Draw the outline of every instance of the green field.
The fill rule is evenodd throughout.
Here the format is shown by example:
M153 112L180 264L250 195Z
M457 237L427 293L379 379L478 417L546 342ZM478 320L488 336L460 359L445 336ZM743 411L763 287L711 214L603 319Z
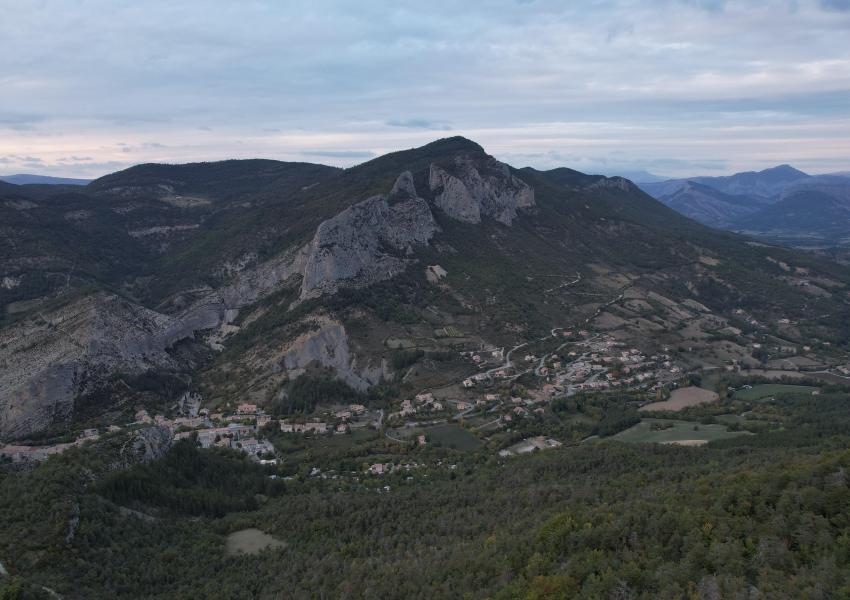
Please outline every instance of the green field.
M692 422L662 419L645 419L628 430L615 434L611 439L626 443L660 443L679 442L685 440L703 440L707 442L720 439L724 439L741 435L748 435L744 432L730 432L724 425L716 424L708 425ZM659 430L653 430L653 424L673 424L670 428Z
M465 451L478 450L484 443L469 431L456 424L449 423L425 428L417 428L399 431L393 435L411 439L419 435L423 434L427 436L428 444L435 445L439 445L444 448L455 449Z
M740 389L735 392L734 398L739 400L752 401L782 394L810 394L818 389L817 387L800 385L774 384L761 384L753 386L751 389Z

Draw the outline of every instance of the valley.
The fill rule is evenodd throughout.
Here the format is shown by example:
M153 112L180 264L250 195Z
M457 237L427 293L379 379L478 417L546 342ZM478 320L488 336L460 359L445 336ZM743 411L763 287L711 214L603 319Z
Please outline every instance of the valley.
M668 209L626 179L509 167L464 138L448 138L342 170L316 165L250 161L133 167L74 190L4 190L1 204L16 224L5 227L0 345L0 507L11 524L0 536L0 563L35 595L45 587L64 597L189 596L342 595L357 586L379 596L456 597L461 588L483 597L533 597L542 589L593 596L626 585L674 598L696 585L739 589L742 576L766 591L793 584L803 594L831 568L811 568L801 540L786 558L756 557L746 541L757 534L768 552L779 552L777 522L714 504L698 491L707 485L749 498L770 483L784 503L806 485L825 498L846 459L850 269L840 261L707 228ZM684 538L674 547L640 515L669 520L671 505ZM841 546L838 508L820 526L822 556ZM704 553L719 544L740 559L716 558L722 577L706 572ZM630 575L606 575L623 560L637 565ZM806 477L815 463L824 464L815 482ZM786 518L815 519L813 508ZM635 531L627 544L613 531Z

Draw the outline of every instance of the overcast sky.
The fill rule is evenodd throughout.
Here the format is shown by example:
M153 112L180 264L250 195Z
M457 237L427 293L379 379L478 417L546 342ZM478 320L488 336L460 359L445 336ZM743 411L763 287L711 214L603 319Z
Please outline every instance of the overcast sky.
M239 157L263 157L349 166L386 152L416 146L440 137L461 134L480 142L489 153L516 166L567 166L594 173L644 169L665 175L721 174L788 163L811 172L850 170L850 0L751 1L695 0L624 1L506 0L353 1L0 0L0 174L27 172L83 177L96 176L141 162L183 162Z

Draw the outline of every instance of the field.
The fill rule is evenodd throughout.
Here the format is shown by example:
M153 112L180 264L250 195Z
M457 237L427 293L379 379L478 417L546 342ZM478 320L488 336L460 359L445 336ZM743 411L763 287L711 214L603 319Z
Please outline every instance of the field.
M277 548L284 547L285 543L258 529L250 528L231 533L227 537L227 552L232 555L239 554L257 554L263 550L269 548Z
M687 387L677 389L672 392L669 400L651 403L641 407L639 411L678 411L687 407L718 400L718 396L715 392L697 387Z
M798 385L772 384L754 385L751 389L741 389L735 392L735 399L748 401L757 400L781 394L810 394L818 389L817 387Z
M610 438L625 443L676 443L684 445L695 445L746 434L742 432L730 432L724 425L716 424L707 425L691 422L660 419L644 419L642 422L625 431L621 432ZM659 426L671 425L668 429L654 429L652 425Z
M455 424L444 424L426 428L415 428L397 431L392 434L407 438L412 438L422 434L426 435L428 444L464 451L476 450L481 447L482 443L477 437L467 430Z

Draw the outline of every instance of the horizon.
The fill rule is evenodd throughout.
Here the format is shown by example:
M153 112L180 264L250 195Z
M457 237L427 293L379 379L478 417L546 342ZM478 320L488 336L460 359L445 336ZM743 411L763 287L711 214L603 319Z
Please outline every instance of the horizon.
M850 170L850 0L773 1L761 4L720 0L664 0L637 4L623 0L587 6L564 6L554 0L493 0L484 7L458 7L443 1L425 8L411 2L353 7L343 2L232 5L189 2L174 6L160 0L139 5L90 0L73 4L51 0L38 4L6 5L0 29L0 171L89 179L145 162L178 163L259 157L349 167L388 152L420 146L438 136L462 135L481 143L494 157L514 165L544 169L560 166L596 173L643 171L674 178L756 171L785 163L812 174Z
M223 158L219 159L178 162L165 161L159 162L145 162L130 164L120 169L109 171L93 177L79 177L72 175L57 175L33 172L5 173L0 175L0 179L18 177L41 177L59 179L77 179L81 181L92 181L128 169L148 164L155 164L176 166L222 162L233 160L269 160L281 162L297 162L336 167L346 169L355 168L387 154L402 151L411 150L447 139L460 137L477 144L476 140L463 136L458 135L433 139L419 146L407 148L398 148L347 166L339 166L330 161L282 161L272 158L260 156L250 156L242 158ZM739 171L732 173L719 173L697 174L687 176L675 177L642 169L631 170L612 168L602 171L583 171L587 174L596 175L604 175L609 177L620 176L627 178L631 175L643 174L667 180L680 179L688 179L702 177L719 177L735 175L754 171ZM844 174L839 170L820 173L797 168L794 164L786 163L781 163L759 169L754 172L759 172L784 167L789 167L809 175L817 175ZM553 165L540 170L548 170L560 168L574 168L569 165ZM539 168L529 164L527 165L510 165L518 169L527 168ZM644 183L637 179L636 183ZM489 153L482 144L484 151Z

